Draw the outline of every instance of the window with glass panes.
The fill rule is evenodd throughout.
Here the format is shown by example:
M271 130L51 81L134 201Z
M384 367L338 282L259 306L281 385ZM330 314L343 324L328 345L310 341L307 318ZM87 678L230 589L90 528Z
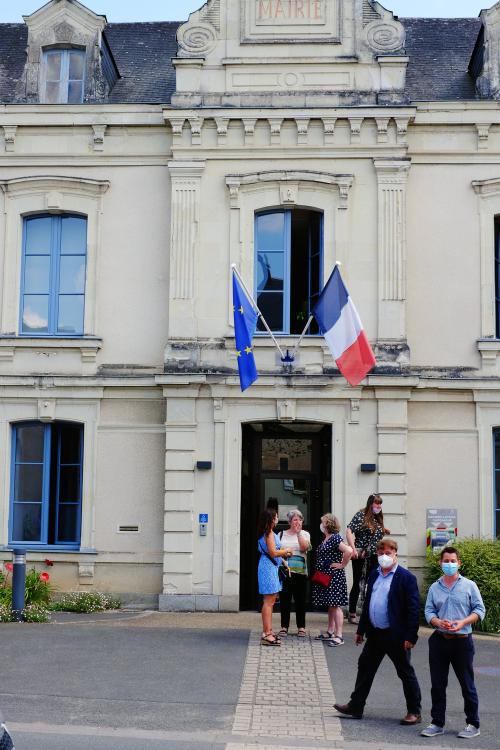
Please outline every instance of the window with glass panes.
M83 426L75 423L57 422L48 425L38 422L18 423L13 426L11 484L11 508L9 529L10 543L31 546L54 546L74 549L80 546L83 445Z
M76 49L51 49L43 52L43 64L44 90L42 95L43 103L54 104L77 104L83 102L85 73L85 51Z
M87 221L84 217L69 215L63 216L38 216L25 219L24 225L22 275L21 284L21 311L20 334L33 336L83 336L84 324L84 302L86 267Z
M271 330L278 333L289 334L301 334L322 288L322 213L309 210L295 209L261 212L255 216L255 271L257 303ZM308 332L314 335L318 330L314 320ZM263 324L259 320L258 330L265 330Z
M493 431L494 443L493 447L494 453L494 534L498 540L500 537L500 428L498 428Z

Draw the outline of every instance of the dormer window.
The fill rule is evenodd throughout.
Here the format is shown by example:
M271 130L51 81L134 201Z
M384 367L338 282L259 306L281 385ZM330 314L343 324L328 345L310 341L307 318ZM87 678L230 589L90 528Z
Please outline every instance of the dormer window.
M42 93L43 91L42 102L50 104L77 104L83 102L85 69L85 51L77 49L57 49L43 50Z

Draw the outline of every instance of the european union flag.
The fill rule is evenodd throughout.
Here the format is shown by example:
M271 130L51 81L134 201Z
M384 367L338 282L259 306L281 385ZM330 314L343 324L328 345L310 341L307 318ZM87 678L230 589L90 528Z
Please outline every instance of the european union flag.
M233 272L233 306L236 350L240 381L241 390L244 391L258 378L258 374L255 362L252 345L252 339L255 332L258 317L234 271Z

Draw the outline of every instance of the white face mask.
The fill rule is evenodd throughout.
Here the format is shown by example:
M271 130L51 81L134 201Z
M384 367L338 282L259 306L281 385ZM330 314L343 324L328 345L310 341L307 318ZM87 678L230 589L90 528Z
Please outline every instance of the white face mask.
M372 506L372 510L374 514L378 514L381 513L383 507L379 506L378 507L374 505Z
M323 523L321 523L320 527L320 531L324 534L326 534L326 529Z
M392 556L385 554L378 556L378 562L381 568L385 569L390 567L394 564L394 560Z

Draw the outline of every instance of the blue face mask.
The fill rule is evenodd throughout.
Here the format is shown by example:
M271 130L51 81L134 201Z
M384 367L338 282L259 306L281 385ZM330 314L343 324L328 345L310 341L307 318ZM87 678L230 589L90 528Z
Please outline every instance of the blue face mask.
M457 562L445 562L441 564L441 565L443 572L446 576L452 576L456 574L458 570L459 566Z

